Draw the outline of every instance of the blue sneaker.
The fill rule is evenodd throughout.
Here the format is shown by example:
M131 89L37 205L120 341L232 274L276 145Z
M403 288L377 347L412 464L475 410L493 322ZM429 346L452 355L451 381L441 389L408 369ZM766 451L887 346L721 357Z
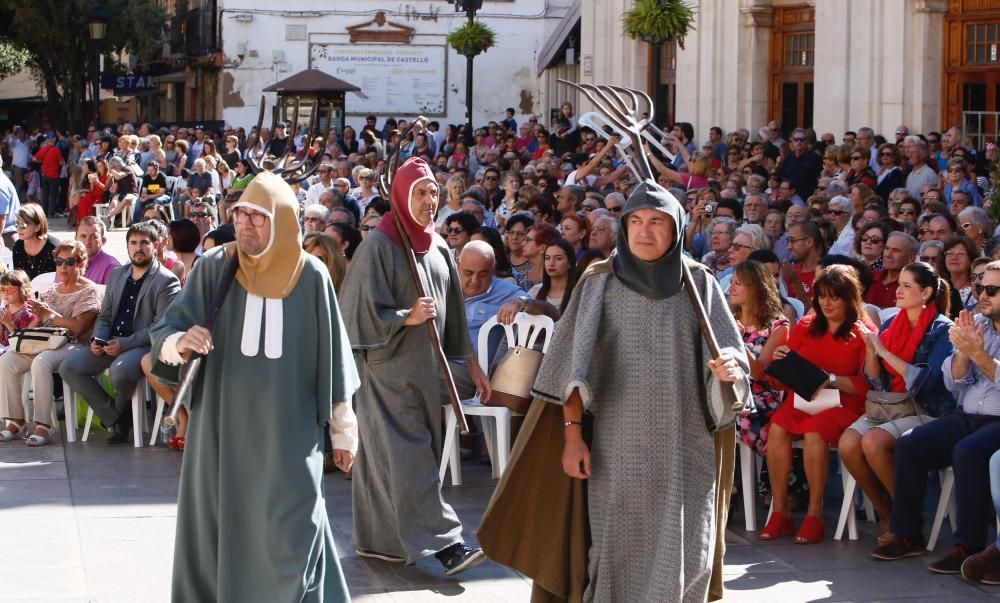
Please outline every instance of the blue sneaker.
M482 563L486 559L482 549L471 547L463 542L459 542L446 548L435 555L445 568L448 576L454 575L461 572L474 567Z

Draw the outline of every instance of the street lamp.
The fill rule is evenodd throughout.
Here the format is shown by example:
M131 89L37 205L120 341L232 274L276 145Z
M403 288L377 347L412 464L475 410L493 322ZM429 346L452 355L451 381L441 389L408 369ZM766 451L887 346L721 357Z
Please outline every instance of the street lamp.
M106 35L107 27L110 21L110 16L101 6L95 6L88 16L88 24L90 39L94 42L96 61L95 78L92 84L92 97L94 108L94 127L97 128L100 120L99 111L99 102L101 71L100 57L101 53L101 48Z
M466 55L466 107L467 111L466 118L466 143L469 148L474 144L473 121L473 65L474 55ZM467 16L468 22L470 25L474 22L476 12L482 8L482 0L449 0L454 3L456 12L465 12Z

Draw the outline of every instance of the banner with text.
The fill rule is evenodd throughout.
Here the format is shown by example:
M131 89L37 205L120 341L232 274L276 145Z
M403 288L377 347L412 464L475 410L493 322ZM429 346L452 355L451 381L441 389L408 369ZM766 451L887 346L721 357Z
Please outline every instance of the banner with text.
M360 44L314 44L311 48L310 66L361 88L360 97L348 97L346 104L347 113L354 115L376 114L393 116L410 115L443 116L446 110L445 100L447 77L445 46L415 46Z

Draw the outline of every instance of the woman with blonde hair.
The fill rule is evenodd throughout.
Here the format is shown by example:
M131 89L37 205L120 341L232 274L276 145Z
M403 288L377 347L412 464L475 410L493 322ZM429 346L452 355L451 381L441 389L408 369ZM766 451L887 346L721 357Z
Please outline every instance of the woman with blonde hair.
M40 205L32 203L27 203L18 209L16 215L16 226L19 238L13 245L12 252L13 268L25 271L31 280L42 274L56 271L53 253L60 241L48 233L48 221L44 211Z
M650 153L647 156L655 169L664 177L673 183L681 185L687 191L705 188L709 183L708 178L712 172L711 160L701 152L689 155L683 145L677 144L673 147L680 150L685 162L687 172L680 172L660 161L654 154Z
M443 232L445 225L445 220L451 215L461 211L461 196L465 189L465 181L463 177L458 175L454 175L449 177L445 184L445 197L444 202L440 203L440 207L435 224L438 231Z

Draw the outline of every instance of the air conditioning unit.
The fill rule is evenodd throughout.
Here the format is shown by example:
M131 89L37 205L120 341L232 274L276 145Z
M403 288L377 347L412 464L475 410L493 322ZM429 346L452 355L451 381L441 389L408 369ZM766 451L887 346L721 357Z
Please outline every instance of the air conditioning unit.
M281 63L285 62L283 50L272 50L272 63L274 64Z

